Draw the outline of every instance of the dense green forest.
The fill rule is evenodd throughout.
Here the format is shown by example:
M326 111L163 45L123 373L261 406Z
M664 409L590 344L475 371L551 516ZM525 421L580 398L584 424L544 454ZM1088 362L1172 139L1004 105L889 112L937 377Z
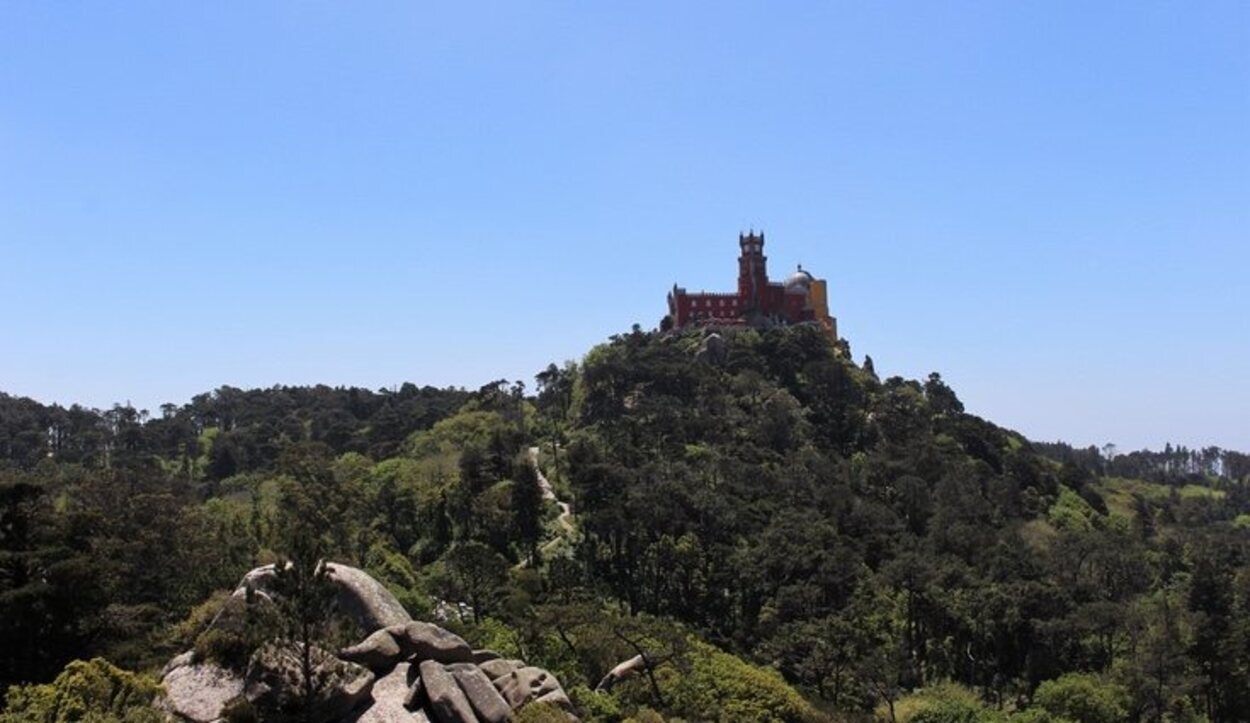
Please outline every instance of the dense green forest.
M1131 452L1038 443L965 412L957 394L936 373L923 380L883 379L812 326L781 329L621 334L590 350L582 361L548 366L531 384L501 380L474 391L407 386L391 391L332 388L220 389L159 410L61 408L0 394L0 686L9 689L10 710L0 721L55 720L30 701L70 698L89 676L139 674L126 685L143 687L172 655L188 649L245 571L283 555L294 528L319 538L333 559L364 568L388 585L416 618L441 619L474 643L542 664L563 679L583 720L980 721L1250 721L1250 456L1213 448ZM642 651L649 673L598 693L594 686L614 665ZM533 460L573 515L544 498ZM136 719L88 700L98 720Z

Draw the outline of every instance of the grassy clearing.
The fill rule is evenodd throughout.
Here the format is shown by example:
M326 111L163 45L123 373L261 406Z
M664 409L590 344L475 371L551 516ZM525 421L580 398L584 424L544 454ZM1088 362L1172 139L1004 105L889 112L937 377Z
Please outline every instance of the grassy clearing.
M1163 504L1176 491L1180 497L1188 499L1201 498L1222 499L1225 495L1224 491L1197 484L1190 484L1177 488L1162 484L1136 479L1110 477L1102 479L1092 485L1106 502L1112 515L1120 515L1130 518L1135 517L1136 511L1135 498L1139 497L1154 505Z

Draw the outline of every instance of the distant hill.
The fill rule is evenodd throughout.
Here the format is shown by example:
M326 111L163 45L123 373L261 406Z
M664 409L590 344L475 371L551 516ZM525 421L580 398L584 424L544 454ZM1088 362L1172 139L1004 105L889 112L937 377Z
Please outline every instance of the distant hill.
M418 617L439 615L474 644L533 661L558 675L584 720L850 720L979 721L1248 720L1250 711L1250 470L1246 454L1215 449L1107 454L1102 450L1038 443L969 413L942 377L881 379L816 327L624 333L591 349L581 361L540 371L533 388L502 380L473 392L406 385L393 393L329 387L222 388L148 418L134 409L65 409L0 394L0 682L49 681L71 659L102 655L131 670L151 670L197 637L243 571L286 554L293 508L329 557L368 569ZM651 669L610 691L592 690L610 669L642 650ZM572 509L566 520L529 465L531 446L555 496Z

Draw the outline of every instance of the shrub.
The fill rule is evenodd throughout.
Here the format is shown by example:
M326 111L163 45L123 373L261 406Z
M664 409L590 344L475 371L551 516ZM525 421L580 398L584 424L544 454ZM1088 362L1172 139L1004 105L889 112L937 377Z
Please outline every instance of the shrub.
M433 610L433 603L425 592L413 567L405 556L381 543L375 543L367 552L365 560L365 571L384 584L410 614L419 619L428 616Z
M959 700L947 700L937 702L921 709L910 719L910 723L1005 723L1005 718L1000 714L982 705Z
M1126 689L1120 685L1106 681L1093 674L1071 673L1040 684L1034 696L1034 704L1054 716L1089 723L1120 723L1128 718L1128 707L1129 697Z
M1065 486L1060 488L1058 497L1048 512L1048 518L1050 522L1056 529L1072 531L1087 531L1093 529L1096 524L1097 513L1089 503L1078 494L1069 488Z
M522 652L518 644L520 637L517 632L505 624L494 618L487 617L471 624L462 624L456 631L476 648L492 650L506 658L522 658Z
M656 676L667 703L666 714L699 720L804 723L826 719L773 670L753 666L738 658L691 637L688 641L689 647L679 665L664 665L657 668ZM645 676L638 676L620 685L620 696L627 697L636 705L651 699Z
M96 658L89 661L76 660L69 663L53 682L48 684L15 686L8 691L6 711L0 715L0 723L68 723L72 721L86 723L159 723L164 718L152 705L162 689L154 680L118 668L102 658Z
M568 694L586 723L602 723L618 721L622 716L620 705L613 695L597 693L584 685L577 685L567 689Z
M934 685L896 701L895 710L898 720L904 723L1001 723L1007 720L1005 716L985 705L975 691L956 683L947 682ZM883 708L878 708L877 720L888 720L887 714Z
M242 670L246 665L257 645L247 637L234 631L219 629L209 629L196 638L194 646L196 660L210 661L234 670Z
M513 719L514 723L568 723L569 718L563 710L555 705L543 702L534 702L521 708Z
M253 652L265 642L274 624L272 605L258 597L250 604L245 597L229 597L221 607L221 614L216 618L214 627L208 629L196 636L193 647L197 659L212 661L230 669L241 670L245 668Z
M168 635L170 642L183 649L194 644L195 638L208 627L231 598L231 591L219 590L213 592L206 600L192 608L186 618L171 627Z
M1010 723L1081 723L1065 718L1055 716L1048 712L1039 708L1030 708L1030 709L1017 713L1010 718Z

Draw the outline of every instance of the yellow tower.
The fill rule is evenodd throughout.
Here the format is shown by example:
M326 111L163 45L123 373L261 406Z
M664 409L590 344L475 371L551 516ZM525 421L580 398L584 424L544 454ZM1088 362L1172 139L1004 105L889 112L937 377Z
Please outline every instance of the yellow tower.
M837 340L836 318L831 316L828 309L827 284L826 279L814 279L810 283L808 288L807 305L812 309L815 320L822 326L833 340Z

